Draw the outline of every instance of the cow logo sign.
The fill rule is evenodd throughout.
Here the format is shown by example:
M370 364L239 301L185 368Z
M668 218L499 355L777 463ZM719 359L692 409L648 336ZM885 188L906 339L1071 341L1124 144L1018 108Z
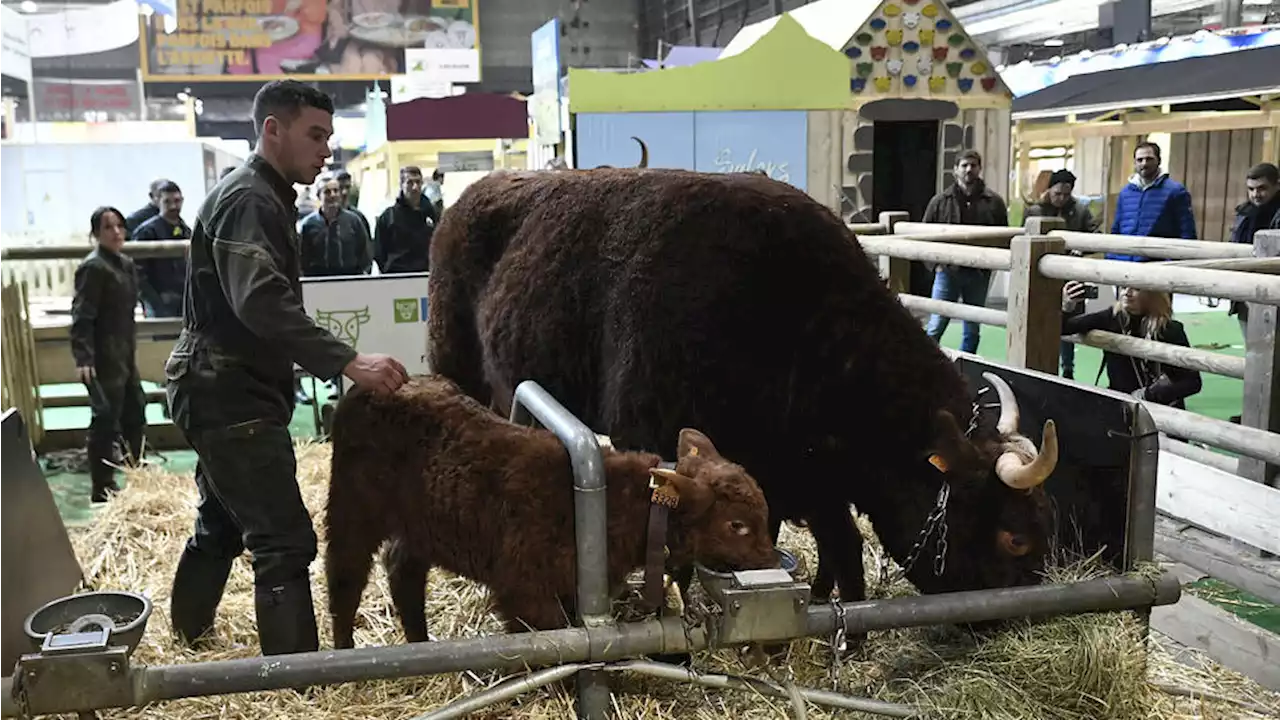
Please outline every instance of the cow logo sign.
M419 319L419 302L418 298L398 298L394 300L394 323L416 323Z
M316 323L331 333L338 339L347 343L353 347L357 347L360 333L360 328L370 320L370 314L367 306L361 309L352 310L316 311Z
M393 302L393 319L396 324L426 322L428 314L428 300L425 296L416 298L396 298Z

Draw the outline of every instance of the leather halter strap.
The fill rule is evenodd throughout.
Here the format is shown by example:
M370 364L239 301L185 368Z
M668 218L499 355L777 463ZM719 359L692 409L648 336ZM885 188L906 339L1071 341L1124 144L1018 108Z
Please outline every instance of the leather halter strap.
M670 511L678 507L679 497L672 488L659 478L651 476L650 484L651 492L651 499L648 519L642 605L650 612L658 609L662 605L664 586L663 580L668 550L666 544ZM674 470L675 463L661 462L656 468Z

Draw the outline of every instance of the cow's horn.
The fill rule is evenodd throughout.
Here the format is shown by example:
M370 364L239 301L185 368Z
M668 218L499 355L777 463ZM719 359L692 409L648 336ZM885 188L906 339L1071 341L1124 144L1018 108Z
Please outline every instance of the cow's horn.
M1001 436L1008 437L1017 435L1020 421L1020 412L1015 394L1010 386L1000 377L994 373L984 372L983 376L996 390L999 397L1001 410L997 426L997 430Z
M1022 490L1034 488L1045 482L1055 469L1058 459L1058 446L1055 422L1051 419L1045 422L1043 433L1043 440L1039 451L1030 462L1025 462L1021 454L1013 451L1006 451L997 460L995 469L999 479L1011 488Z
M646 169L649 161L649 152L647 146L642 139L632 136L632 139L636 141L639 144L641 152L641 158L639 163L636 167L636 169Z

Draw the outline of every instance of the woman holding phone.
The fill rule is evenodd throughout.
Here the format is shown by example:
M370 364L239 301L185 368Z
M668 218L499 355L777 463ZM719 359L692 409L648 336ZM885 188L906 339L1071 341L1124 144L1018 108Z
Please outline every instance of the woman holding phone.
M1085 333L1092 330L1101 330L1143 339L1189 347L1189 342L1183 325L1172 318L1172 300L1166 293L1121 287L1120 298L1113 307L1089 314L1081 314L1084 298L1090 286L1079 282L1071 281L1064 284L1062 332L1063 336ZM1103 364L1108 376L1109 388L1154 403L1185 409L1184 399L1200 391L1202 384L1199 372L1104 350Z
M126 463L137 464L142 454L146 401L136 364L135 310L138 304L138 277L135 262L121 253L126 233L124 216L114 207L100 207L91 214L90 230L97 247L79 264L74 277L75 292L72 306L71 347L79 379L88 389L92 413L87 445L92 487L91 501L96 503L105 502L119 488L114 479L114 447L117 437L123 436Z

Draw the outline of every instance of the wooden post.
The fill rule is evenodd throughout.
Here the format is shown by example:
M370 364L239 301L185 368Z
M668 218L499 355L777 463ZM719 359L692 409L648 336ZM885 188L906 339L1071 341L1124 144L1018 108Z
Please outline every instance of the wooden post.
M888 261L888 285L890 290L898 294L908 294L910 290L911 266L911 261L892 257ZM879 222L885 229L887 235L893 235L895 226L899 222L909 220L909 213L905 211L886 211L879 214Z
M1022 235L1013 238L1011 244L1011 263L1008 305L1007 360L1010 365L1056 374L1058 370L1061 327L1062 281L1043 277L1037 269L1041 257L1047 254L1062 254L1065 249L1065 240L1057 237L1040 235ZM1048 219L1032 218L1036 221Z
M1066 225L1065 220L1059 217L1027 217L1024 222L1025 234L1029 236L1047 235L1051 232L1057 230L1066 230Z
M1242 425L1272 432L1280 432L1280 345L1277 341L1277 329L1280 310L1274 305L1250 303L1246 342L1246 357ZM1280 488L1280 466L1249 458L1240 458L1238 473L1245 478ZM1280 257L1280 230L1263 230L1254 234L1254 257Z

